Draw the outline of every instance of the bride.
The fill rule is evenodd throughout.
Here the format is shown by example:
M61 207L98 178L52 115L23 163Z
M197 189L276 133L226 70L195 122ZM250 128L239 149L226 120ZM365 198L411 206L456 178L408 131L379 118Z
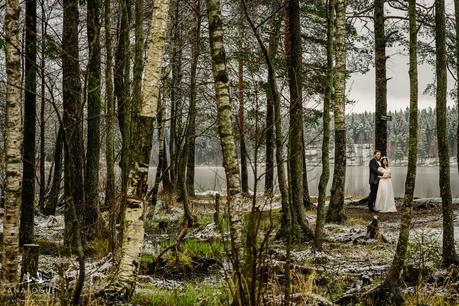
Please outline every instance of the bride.
M378 177L380 178L378 188L376 200L375 205L375 210L381 212L397 212L394 199L394 193L391 178L391 171L389 167L389 162L386 156L381 159L382 166L377 169L385 175Z

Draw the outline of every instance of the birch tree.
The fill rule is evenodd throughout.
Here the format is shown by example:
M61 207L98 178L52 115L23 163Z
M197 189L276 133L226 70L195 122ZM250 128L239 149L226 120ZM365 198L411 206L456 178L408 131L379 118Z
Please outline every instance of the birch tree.
M146 213L145 201L147 200L149 161L153 129L148 129L155 117L159 94L160 83L161 63L163 56L167 19L169 8L169 0L157 0L154 4L150 33L148 39L148 50L145 68L144 91L137 116L138 120L137 125L138 129L145 129L140 133L139 145L135 146L134 158L129 166L128 181L124 215L122 243L120 251L119 264L115 280L107 291L114 291L120 299L129 299L134 291L139 270L139 264L144 242L144 217ZM139 0L138 5L143 3Z
M7 0L6 3L5 25L4 23L6 68L7 77L6 90L5 131L4 135L5 147L6 175L6 188L4 205L3 228L3 250L0 292L3 296L12 294L11 290L17 286L18 282L19 238L19 212L21 200L21 173L22 169L21 152L22 138L21 115L21 63L19 33L19 29L20 5L18 0Z
M219 134L223 157L223 165L225 170L227 190L227 209L229 218L231 247L232 254L234 258L233 263L234 269L236 273L236 288L241 293L237 296L244 298L241 268L242 264L242 234L243 224L242 205L243 203L240 183L239 168L237 157L235 140L232 122L231 102L229 91L229 81L223 37L223 27L221 9L219 0L206 0L207 11L209 26L209 37L210 49L212 60L212 68L214 79L214 85L216 97L218 130Z

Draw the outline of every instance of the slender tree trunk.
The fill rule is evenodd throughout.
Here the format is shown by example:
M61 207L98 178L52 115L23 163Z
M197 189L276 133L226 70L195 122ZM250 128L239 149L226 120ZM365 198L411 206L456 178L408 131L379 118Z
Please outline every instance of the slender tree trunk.
M20 6L18 0L7 0L6 5L5 24L4 24L6 68L7 75L6 90L5 129L4 136L5 148L6 174L6 188L4 205L3 228L3 249L0 291L1 295L10 296L12 291L18 284L19 242L19 221L21 194L21 173L22 169L21 154L22 137L21 116L21 63L19 33Z
M447 131L447 75L445 25L445 5L444 0L435 0L435 20L436 64L436 77L437 81L436 92L436 103L437 133L439 164L440 192L442 200L443 214L443 251L442 255L443 261L443 265L446 266L459 263L459 259L456 253L454 235L454 219L452 203L452 199L450 181L450 170Z
M244 122L245 124L244 111L244 87L245 89L244 80L244 66L242 56L241 54L238 59L238 90L239 110L238 115L239 119L238 124L239 122L240 149L241 169L241 190L244 195L248 196L249 192L248 181L247 150L245 142L245 129ZM239 49L243 50L242 45Z
M187 129L186 145L188 149L186 176L186 181L187 191L189 195L194 196L194 185L195 151L196 125L196 117L197 87L196 80L197 68L199 60L200 51L201 27L201 0L196 0L195 12L196 16L195 15L196 21L194 31L194 36L192 44L192 59L190 73L190 95L189 118L189 123Z
M231 102L229 92L229 79L227 71L223 37L223 29L221 9L219 0L206 0L206 4L209 24L209 41L212 60L212 64L217 107L217 120L221 146L223 155L223 163L225 170L227 186L227 203L230 229L231 247L231 251L233 255L233 266L235 273L235 285L238 292L237 296L241 299L240 303L245 304L245 291L242 278L243 257L242 242L243 220L242 207L243 201L240 186L239 168L236 150L236 146L232 122Z
M456 23L455 25L456 29L455 33L456 39L456 85L457 112L458 114L457 119L458 125L457 123L456 142L456 160L458 168L459 170L459 59L459 46L459 0L454 0L455 18Z
M311 201L309 193L308 181L307 174L306 151L306 149L304 135L304 130L302 130L302 137L301 135L302 147L303 147L302 151L303 171L302 169L303 183L303 202L304 208L308 209L309 210L314 208Z
M179 174L181 174L181 170L178 166L178 161L181 157L181 133L182 105L181 84L182 74L181 70L182 54L181 34L180 15L180 8L181 0L175 0L172 31L172 55L171 53L172 78L170 94L171 102L170 143L170 172L174 196L173 194L174 199L178 188L178 190L180 197L182 194L181 186L178 186Z
M288 73L290 98L290 115L289 148L288 156L289 166L289 180L291 213L293 217L292 222L292 234L294 239L301 240L305 238L312 238L313 234L309 227L304 214L303 154L303 149L302 134L303 129L302 82L302 53L301 48L300 9L298 0L289 0L286 9L286 38L285 38Z
M128 176L128 168L130 157L130 136L131 114L131 110L130 91L129 87L130 81L130 43L129 38L130 16L130 6L128 0L121 0L120 5L121 17L118 44L116 52L115 65L114 91L117 102L118 114L118 121L121 133L122 139L121 160L120 164L122 173L121 175L122 179L121 188L123 198L126 196ZM120 212L124 211L121 207ZM122 205L125 201L121 201Z
M381 150L384 157L387 153L387 121L381 119L381 115L386 115L387 111L387 88L386 65L386 41L384 25L384 4L385 0L374 0L374 25L375 47L375 149Z
M110 231L109 246L111 251L114 251L116 247L116 218L117 214L116 191L114 166L115 162L114 144L115 132L115 108L113 80L113 60L112 37L112 24L111 20L112 16L110 0L104 0L104 18L105 40L106 55L105 72L105 95L106 112L105 116L106 124L106 146L105 150L106 164L106 176L105 199L105 207L110 208L109 233Z
M322 172L319 181L318 207L317 208L317 218L315 230L314 245L318 251L322 251L323 237L326 210L325 205L327 184L328 184L330 174L329 165L329 154L330 132L330 111L333 97L334 79L334 63L333 59L334 53L334 28L335 16L334 12L335 8L335 0L328 0L327 2L327 69L326 90L323 105L323 112L322 116L323 120L323 131L322 154Z
M36 0L27 0L25 4L26 8L25 17L25 83L24 106L23 153L22 154L23 160L22 187L20 225L20 245L32 243L34 238L34 230L35 170L35 145L36 123L36 114L37 56L37 5Z
M41 73L41 96L40 119L40 166L39 175L40 179L39 200L39 207L41 211L45 205L45 194L46 190L45 181L46 181L45 174L45 163L46 159L45 150L45 90L45 58L44 53L45 52L41 51L40 69ZM45 50L46 46L47 24L46 16L45 11L45 4L42 0L41 7L41 29L42 33L41 42L41 50Z
M280 95L278 89L273 65L271 56L275 57L275 53L271 54L270 53L262 41L258 31L248 14L245 0L242 0L245 15L262 52L268 71L268 81L269 91L271 94L273 104L275 131L276 159L278 179L278 183L281 195L282 214L281 221L281 227L276 236L279 238L281 237L285 237L287 241L285 272L284 293L285 298L284 302L285 306L290 304L291 285L291 271L290 267L291 255L291 229L293 216L291 213L289 202L289 194L287 185L286 172L284 166L283 149L282 121L280 103ZM276 28L280 28L281 18L279 18L277 24L280 25ZM270 38L270 47L272 42Z
M87 72L88 77L87 96L88 112L87 143L85 177L85 191L86 198L84 210L83 224L86 227L94 228L97 224L99 217L99 172L100 150L100 125L101 103L101 61L100 38L100 17L101 1L87 1L87 31L89 51L89 56ZM94 230L86 231L85 240L94 236Z
M335 161L331 194L330 203L326 219L329 222L342 223L347 219L344 213L344 193L346 170L346 133L345 112L346 96L345 98L346 78L346 33L345 0L336 0L336 49L335 56L336 60L335 89L334 119L335 129Z
M271 86L270 87L269 80L266 89L266 110L265 147L265 195L272 195L274 188L274 148L275 144L274 131L275 127L274 118L274 99ZM278 51L279 41L279 36L282 19L280 13L273 18L270 29L271 28L268 45L268 55L270 59L274 60Z
M142 121L139 117L143 101L142 96L142 78L144 62L143 60L144 52L144 35L143 31L144 9L144 0L135 0L135 45L132 90L132 109L133 107L132 117L131 130L135 132L135 137L144 140L147 136L142 133L148 133L148 135L152 135L154 121L152 120ZM143 156L149 156L149 152L142 152L143 147L148 150L149 146L141 141L136 141L132 140L132 157L134 161L140 159L133 154L139 154ZM142 126L142 124L149 124L146 126Z
M64 113L63 117L64 131L65 138L64 142L68 144L68 148L65 152L64 157L65 164L64 169L64 188L66 208L66 225L64 237L64 242L68 245L71 243L70 239L77 239L75 234L78 229L74 227L74 222L72 222L72 207L67 204L72 202L78 212L83 209L84 190L83 177L83 158L81 152L83 152L82 122L83 114L83 108L80 97L81 89L79 63L78 30L79 17L78 10L78 0L65 0L64 5L62 57L63 75L63 103Z
M392 288L398 288L400 284L400 275L404 265L408 245L410 228L412 215L412 204L415 186L417 155L418 108L418 84L417 61L417 41L416 0L410 0L408 5L409 15L409 36L410 42L409 53L410 101L409 137L408 167L405 185L405 193L400 232L395 255L390 269L383 283L383 287Z
M164 181L165 171L165 146L163 145L165 141L164 139L165 135L163 120L163 116L165 109L162 102L159 97L158 104L158 108L159 108L157 116L158 136L159 141L158 164L155 177L155 182L151 192L151 203L154 207L157 203L157 201L159 190L159 186L162 180L165 187Z
M64 138L64 134L62 126L60 126L58 131L58 135L57 135L54 153L54 168L53 179L49 198L45 205L43 210L43 214L48 215L55 215L59 199L61 188L61 182L63 166L63 152Z
M129 167L129 178L124 215L122 245L119 267L114 283L107 289L114 292L122 299L129 299L133 294L136 284L136 280L139 268L139 262L143 247L144 237L144 226L145 204L148 188L149 159L152 143L151 143L153 128L140 133L137 141L141 144L135 147L134 158ZM150 127L155 116L158 102L160 82L161 64L165 40L165 35L169 4L169 0L159 0L154 2L151 29L148 39L148 51L145 69L145 87L144 95L141 101L138 116L138 129Z

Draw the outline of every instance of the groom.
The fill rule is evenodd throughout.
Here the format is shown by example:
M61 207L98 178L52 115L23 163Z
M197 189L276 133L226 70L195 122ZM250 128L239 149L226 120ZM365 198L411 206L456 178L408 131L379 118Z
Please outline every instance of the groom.
M371 159L369 163L370 175L369 173L370 194L368 200L368 207L370 212L375 212L374 207L378 190L379 180L378 176L383 176L383 172L382 174L378 169L381 165L380 161L381 157L381 151L377 150L374 153L374 158Z

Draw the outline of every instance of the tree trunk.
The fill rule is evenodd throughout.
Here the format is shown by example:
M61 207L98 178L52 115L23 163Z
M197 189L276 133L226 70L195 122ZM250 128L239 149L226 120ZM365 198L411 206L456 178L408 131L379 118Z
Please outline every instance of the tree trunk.
M459 46L459 0L454 0L455 18L456 23L455 24L456 30L455 28L456 44L456 80L457 80L459 80L459 59ZM457 111L458 115L457 119L458 125L457 123L456 140L456 160L458 168L459 170L459 82L457 81L456 84L456 93Z
M221 9L219 0L206 0L207 11L209 24L209 41L212 60L212 67L213 73L217 107L217 120L223 157L223 163L225 170L227 186L227 203L230 229L231 247L231 251L233 255L233 266L236 276L235 283L236 289L239 293L238 296L243 304L245 295L243 286L242 273L243 260L242 241L243 222L242 205L243 204L240 186L239 168L232 122L231 102L229 92L229 79L227 71L223 37L223 29Z
M105 116L106 124L106 146L105 150L106 164L106 176L105 199L105 207L110 209L110 213L109 230L110 234L109 243L109 247L112 252L116 249L116 218L117 214L116 191L114 166L115 162L114 144L115 134L115 105L113 93L114 92L113 83L113 65L112 32L112 24L111 20L112 16L111 9L110 0L104 0L104 19L105 41L106 54L105 73L105 95L106 112Z
M41 210L45 207L45 194L46 190L45 181L45 163L46 159L45 150L45 93L45 56L42 54L40 62L41 80L41 95L40 118L40 160L39 175L40 179L39 196L39 203L38 205ZM45 4L42 0L41 7L41 16L42 20L41 23L41 50L45 50L46 46L46 42L45 38L47 34L47 23L45 11Z
M163 103L160 98L158 101L158 107L159 109L157 115L158 137L159 141L158 164L156 172L154 185L151 192L151 203L154 207L157 203L158 196L159 190L159 186L162 180L165 187L164 179L167 174L165 167L166 167L165 156L165 144L164 146L165 141L164 139L165 135L163 119L163 115L165 110Z
M186 177L186 186L188 194L192 196L195 194L194 187L195 153L196 123L196 117L197 87L196 80L197 68L199 60L200 51L201 27L201 0L196 0L195 15L196 21L194 31L194 39L192 43L192 59L190 73L190 95L189 118L189 122L187 128L186 145L188 149Z
M77 229L72 221L71 208L68 203L72 202L77 211L82 211L83 207L84 192L83 175L83 158L81 153L83 152L82 122L83 116L83 108L80 97L81 89L79 63L78 30L79 17L78 10L78 0L65 0L64 4L62 56L63 76L63 103L64 113L63 117L64 131L64 143L68 143L68 147L65 151L64 158L65 163L64 170L64 188L66 208L65 218L66 229L65 227L64 241L66 245L71 245L71 238L74 246L76 242L75 239Z
M335 127L335 161L331 194L330 203L326 218L328 222L343 223L346 219L344 212L344 193L346 170L346 134L345 111L346 99L345 94L346 82L346 21L345 12L346 8L344 0L336 0L336 49L335 56L336 60L335 89L334 119Z
M4 136L5 148L6 174L6 188L4 204L3 229L3 249L0 291L1 295L10 296L13 289L17 286L18 282L19 240L19 221L21 194L21 173L22 169L21 154L22 137L21 124L21 64L19 34L19 28L20 6L18 0L7 0L6 5L5 24L4 24L6 68L7 75L6 90L5 129Z
M63 166L62 159L63 161L63 152L64 138L64 134L62 126L60 126L58 131L58 135L57 135L54 153L54 168L53 179L49 198L45 205L43 210L43 214L48 215L55 215L59 199L61 188L61 182Z
M174 197L177 190L181 198L183 190L178 182L182 173L182 172L178 165L178 161L182 156L181 147L182 149L181 140L182 100L181 88L182 74L182 37L180 19L181 14L180 9L180 0L175 0L172 31L172 51L171 58L172 80L170 95L171 101L170 154L170 171Z
M121 174L121 189L123 198L126 196L128 176L128 168L130 157L130 142L131 110L130 89L129 91L130 77L130 43L129 38L130 16L130 6L128 0L121 0L120 5L121 17L117 49L116 52L115 64L114 93L117 101L118 115L118 122L122 138L121 159L120 165L122 173ZM121 207L120 212L124 211Z
M437 137L439 162L440 194L442 199L443 215L443 250L442 257L444 266L448 266L455 263L459 263L455 248L454 231L454 219L452 203L452 199L450 181L450 170L447 131L447 74L445 26L445 5L444 0L435 0L435 25L436 59L436 77L437 81L436 92Z
M302 148L303 173L302 171L303 179L303 202L304 208L309 210L314 208L310 199L308 183L307 174L306 152L306 151L304 135L304 130L302 130L302 135L301 137L303 150Z
M409 238L409 233L412 215L412 204L415 186L417 155L418 108L418 85L417 62L417 41L416 0L409 0L409 7L409 58L410 98L409 140L408 167L405 185L405 192L399 237L396 252L390 269L383 283L383 287L392 288L398 288L400 284L400 275L405 262Z
M327 67L326 90L323 105L323 112L322 116L323 120L323 131L322 154L322 172L319 181L318 189L319 189L316 226L315 229L314 245L318 251L322 251L323 237L326 210L325 206L327 183L328 185L330 171L329 168L329 154L330 132L330 108L332 103L334 82L334 63L333 59L334 53L334 26L335 18L334 14L335 6L335 0L327 0Z
M290 97L290 115L289 148L288 156L289 164L289 176L290 198L292 221L292 234L294 239L299 240L306 238L311 239L313 234L309 228L304 213L303 155L303 147L302 136L303 132L302 79L302 55L301 46L300 9L298 0L289 0L286 9L286 38L285 38L288 73L288 77Z
M375 149L382 151L382 156L387 155L387 121L381 119L381 115L386 115L387 111L387 88L386 65L386 41L384 25L384 4L385 0L374 0L374 26L375 48Z
M85 184L85 191L86 198L84 210L83 225L91 230L86 232L85 239L89 239L94 236L94 229L98 222L100 212L99 207L99 172L100 150L100 125L101 103L101 61L100 38L100 11L101 1L87 1L87 31L89 51L89 56L87 72L88 83L87 90L88 117L87 130L87 140Z
M265 139L265 195L272 195L274 188L274 148L275 144L274 135L274 102L274 98L270 84L267 84L266 89L266 116ZM275 60L279 44L279 34L282 20L279 14L273 18L270 29L271 28L268 45L268 54L269 58Z
M34 235L34 220L35 180L35 144L36 122L36 114L37 56L37 5L36 0L26 0L25 25L25 79L24 110L23 149L22 155L23 161L21 208L20 221L20 245L33 243Z
M138 115L138 129L145 129L141 134L142 138L137 138L140 145L136 146L133 155L134 159L129 166L129 179L127 191L124 215L122 245L118 271L114 281L107 291L113 291L122 299L129 299L134 292L144 240L144 226L145 204L148 188L149 159L152 144L151 142L153 129L146 129L151 125L155 115L158 102L160 81L161 65L165 40L165 34L169 5L169 0L155 0L150 33L148 39L148 51L145 69L145 94L141 102Z
M241 170L241 190L244 195L248 196L249 192L248 181L247 150L245 142L245 129L244 125L245 121L244 114L244 75L242 54L239 55L238 62L238 90L239 110L238 114L239 120L238 119L240 142L240 148ZM241 45L240 47L241 51L243 48Z

